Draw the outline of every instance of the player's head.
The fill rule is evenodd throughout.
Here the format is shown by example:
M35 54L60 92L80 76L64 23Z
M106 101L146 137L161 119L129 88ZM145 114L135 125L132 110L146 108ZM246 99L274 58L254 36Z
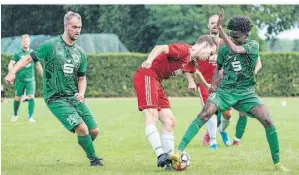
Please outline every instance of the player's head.
M30 45L30 36L27 34L25 34L21 36L21 44L22 48L26 50L27 49L29 49Z
M217 22L219 17L218 15L212 15L209 19L208 27L209 29L210 34L213 35L211 34L215 35L219 33L217 26Z
M252 25L250 20L251 19L245 16L234 16L236 17L232 17L229 21L227 28L228 29L230 30L230 34L229 34L234 43L238 45L242 45L246 40L248 37L248 35L252 27Z
M194 59L205 60L209 58L210 56L214 55L217 51L217 44L213 37L210 35L201 35L197 40L195 45L192 46L191 54L191 58Z
M79 38L82 26L81 18L80 14L70 11L66 13L64 17L64 31L67 36L73 41L77 40Z

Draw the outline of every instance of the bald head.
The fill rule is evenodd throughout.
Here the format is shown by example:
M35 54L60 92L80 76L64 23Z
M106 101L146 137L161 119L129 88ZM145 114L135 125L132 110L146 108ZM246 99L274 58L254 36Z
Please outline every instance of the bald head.
M218 28L216 27L219 16L217 15L212 15L209 19L208 27L209 29L210 34L216 35L217 33L218 35Z

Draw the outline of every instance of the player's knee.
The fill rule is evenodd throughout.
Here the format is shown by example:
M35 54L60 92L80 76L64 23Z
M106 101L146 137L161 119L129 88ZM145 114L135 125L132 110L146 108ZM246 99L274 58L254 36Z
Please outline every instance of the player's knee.
M34 99L34 95L28 95L27 98L30 99Z
M202 121L207 122L209 120L209 116L208 112L204 111L203 111L199 114L198 115L198 119L199 117Z
M174 130L175 124L175 119L173 117L169 117L168 119L163 122L163 130L170 132L172 132Z
M232 115L232 109L230 109L222 113L223 118L227 120L231 120L230 119Z
M273 125L273 122L271 118L269 117L271 116L266 116L262 121L262 123L264 127L268 127Z
M15 99L17 101L21 101L21 97L16 96Z
M85 123L82 123L75 128L75 133L76 131L77 135L81 136L85 136L89 134L88 128L87 127Z
M96 129L93 129L89 131L90 135L97 136L99 133L99 128L94 128Z

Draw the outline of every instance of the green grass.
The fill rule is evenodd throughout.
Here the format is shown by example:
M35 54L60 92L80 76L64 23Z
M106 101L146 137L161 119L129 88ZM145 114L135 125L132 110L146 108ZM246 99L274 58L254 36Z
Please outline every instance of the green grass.
M104 158L104 167L90 167L83 151L77 143L75 135L67 131L50 112L42 99L37 99L35 114L36 124L27 123L27 103L22 103L20 108L19 119L16 123L9 122L12 114L12 99L7 99L2 105L2 174L11 174L15 175L22 174L81 174L137 174L243 174L282 174L275 172L263 127L254 119L249 119L246 131L242 141L242 145L238 147L224 147L219 134L217 139L220 146L217 151L212 151L202 145L202 137L205 131L205 126L188 146L186 150L191 155L191 165L186 172L166 172L156 167L156 157L146 139L144 135L144 121L142 113L138 112L135 98L127 99L87 99L88 105L96 117L100 130L100 134L94 143L97 154ZM292 170L287 174L299 174L299 98L262 98L269 109L276 126L279 137L282 163ZM199 98L170 98L174 114L176 118L175 138L177 146L190 123L201 109ZM231 138L234 136L238 112L234 112L233 119L227 130ZM281 103L284 99L288 104L284 108Z

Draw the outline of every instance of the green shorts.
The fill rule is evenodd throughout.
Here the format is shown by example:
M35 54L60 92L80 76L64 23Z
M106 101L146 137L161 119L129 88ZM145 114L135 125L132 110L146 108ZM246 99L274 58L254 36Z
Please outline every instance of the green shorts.
M226 89L218 88L216 92L215 93L211 93L207 101L213 103L217 106L219 112L221 113L225 111L230 107L232 107L238 111L246 114L252 117L249 113L248 113L251 108L261 105L262 103L258 95L255 93L254 88L234 89Z
M30 81L26 81L16 80L15 85L15 96L20 97L23 95L25 90L26 90L26 95L35 95L35 90L36 86L35 84L35 80Z
M73 97L69 97L67 98L61 98L54 101L52 101L48 104L47 105L50 110L63 125L65 128L72 132L75 132L74 128L84 122L87 126L89 130L91 130L97 128L97 123L95 119L91 113L85 102L84 103L80 103Z

